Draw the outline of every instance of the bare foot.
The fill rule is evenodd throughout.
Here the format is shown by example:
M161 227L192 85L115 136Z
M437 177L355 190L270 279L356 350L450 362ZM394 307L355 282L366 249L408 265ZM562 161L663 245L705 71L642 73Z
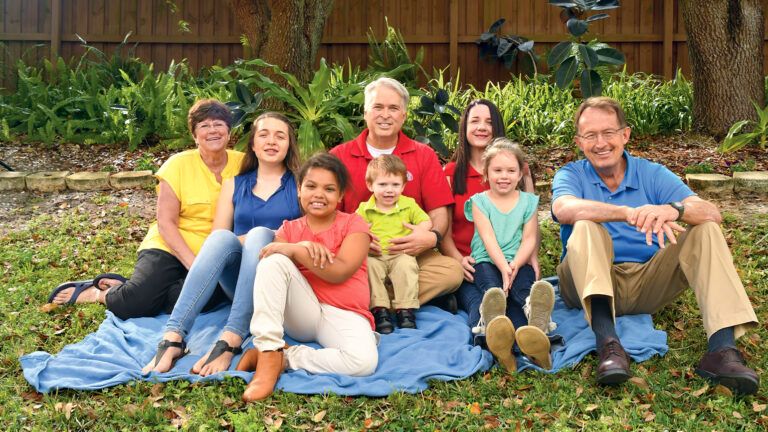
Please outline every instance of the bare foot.
M97 288L101 290L107 290L116 286L121 285L124 283L120 280L108 278L102 278L104 279L100 279Z
M223 371L228 370L231 364L234 355L231 351L226 351L206 365L204 365L209 358L213 349L212 347L208 352L197 361L192 368L190 372L204 376L208 376ZM226 342L231 347L239 347L242 343L242 338L228 331L225 331L221 334L220 339Z
M142 374L146 375L151 372L158 372L160 373L169 371L173 366L176 359L182 356L183 352L181 348L173 347L168 347L165 351L160 359L156 363L157 355L151 359L149 363L142 369ZM182 342L182 337L178 333L172 332L168 332L164 334L163 339L174 342Z
M92 286L82 291L74 303L80 304L83 303L104 303L105 292ZM75 289L74 287L65 289L56 294L53 300L53 303L58 304L66 304L71 298Z

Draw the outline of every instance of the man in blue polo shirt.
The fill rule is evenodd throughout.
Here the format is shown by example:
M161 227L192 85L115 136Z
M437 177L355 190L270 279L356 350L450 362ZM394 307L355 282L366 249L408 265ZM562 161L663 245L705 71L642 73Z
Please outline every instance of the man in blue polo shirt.
M596 376L599 384L619 384L630 378L629 359L615 332L614 317L623 314L653 313L674 300L690 286L695 292L708 340L708 347L695 372L740 394L754 394L759 386L759 378L755 371L747 367L734 341L748 329L757 325L757 318L735 269L731 255L719 226L721 215L715 205L696 196L677 176L661 165L630 156L624 149L631 132L619 103L609 98L599 97L585 100L575 114L576 142L586 159L570 163L556 173L553 183L552 215L561 225L563 256L557 269L562 297L568 306L582 308L595 334L599 361ZM681 220L690 226L687 230L680 225Z

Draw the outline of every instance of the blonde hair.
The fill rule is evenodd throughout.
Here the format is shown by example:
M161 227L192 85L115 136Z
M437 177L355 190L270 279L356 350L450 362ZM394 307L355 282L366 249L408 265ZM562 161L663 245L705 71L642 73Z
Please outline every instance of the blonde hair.
M407 168L403 161L398 156L390 154L385 154L372 159L369 163L366 170L365 179L368 184L372 184L378 175L387 174L398 175L402 177L404 185L407 181Z
M492 140L486 148L482 156L483 170L483 179L487 182L487 176L490 163L494 157L502 153L508 153L515 157L519 165L521 173L526 162L525 154L520 147L519 144L504 137L500 137ZM517 185L519 187L522 182Z

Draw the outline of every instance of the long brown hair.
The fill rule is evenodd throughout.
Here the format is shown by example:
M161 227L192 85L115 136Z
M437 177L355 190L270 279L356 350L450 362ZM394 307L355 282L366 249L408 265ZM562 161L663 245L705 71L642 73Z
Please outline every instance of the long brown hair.
M286 124L288 129L289 146L284 161L286 168L296 176L300 169L301 163L295 130L289 119L281 113L269 111L262 114L254 120L249 143L245 152L245 156L242 161L239 174L242 175L258 168L258 160L253 149L254 142L258 128L257 126L260 121L269 118L274 118Z
M505 137L505 128L501 114L495 104L488 100L484 99L476 99L469 104L464 111L461 117L459 126L458 143L453 158L456 165L452 181L452 193L455 195L461 195L465 193L467 188L467 180L469 160L471 153L470 145L467 138L467 130L469 113L473 107L480 105L484 105L488 107L490 113L492 132L493 138Z

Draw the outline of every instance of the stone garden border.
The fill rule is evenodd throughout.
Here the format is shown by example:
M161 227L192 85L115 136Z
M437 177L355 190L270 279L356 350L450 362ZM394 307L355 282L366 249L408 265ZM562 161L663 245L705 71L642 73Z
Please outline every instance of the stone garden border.
M40 192L59 192L67 189L77 191L90 191L135 188L154 186L157 182L151 170L144 171L127 171L115 173L103 172L81 172L71 173L67 171L38 172L34 173L9 171L0 172L0 191L26 190ZM712 196L726 194L754 193L768 195L768 171L750 171L748 172L735 172L732 177L719 174L687 174L685 178L687 183L695 192ZM542 202L548 201L551 193L551 182L537 182L535 188L540 197Z
M156 185L156 180L152 171L147 170L143 171L129 171L113 173L105 172L80 172L72 173L65 171L38 172L34 173L11 171L0 172L0 191L26 190L40 192L59 192L67 189L77 191L91 191L136 188Z

